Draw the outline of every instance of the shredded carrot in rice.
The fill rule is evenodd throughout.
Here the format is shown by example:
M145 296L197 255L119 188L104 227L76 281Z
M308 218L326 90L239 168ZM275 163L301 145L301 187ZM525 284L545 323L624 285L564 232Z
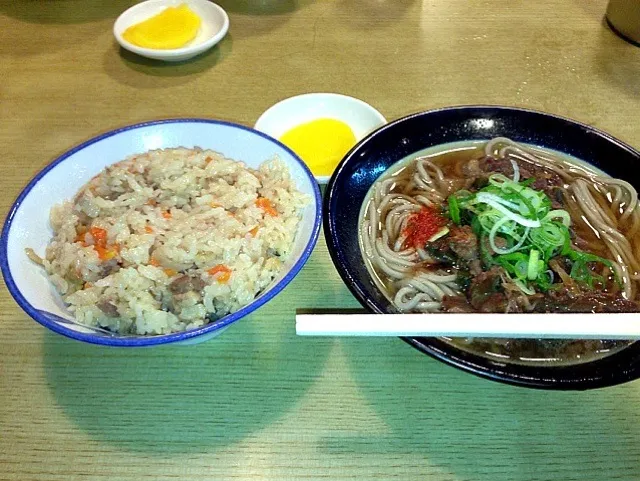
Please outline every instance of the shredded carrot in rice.
M269 199L263 197L259 197L255 202L256 206L262 209L267 215L272 216L274 217L278 215L277 211L273 206Z
M222 264L218 264L207 270L208 274L213 275L211 276L218 274L216 273L225 272L231 272L231 269L225 265Z
M88 231L80 232L74 240L75 243L80 242L83 247L92 247L97 253L101 261L107 261L112 259L118 255L120 251L120 246L115 243L111 246L107 248L107 231L104 229L96 227L92 227ZM92 244L88 243L86 237L88 233L91 236Z
M93 245L94 249L98 254L99 258L103 261L107 261L112 259L117 256L118 253L116 249L103 247L99 245Z
M79 321L92 325L107 325L105 319L123 319L118 324L109 320L109 328L122 334L151 335L189 330L195 323L204 324L244 306L260 294L284 266L272 259L273 245L293 245L300 222L299 212L288 204L291 195L293 207L302 204L302 195L288 179L291 171L280 161L268 162L255 168L213 152L197 149L177 148L156 150L128 158L105 169L60 206L51 211L53 237L41 259L31 248L25 248L22 261L43 265L57 287L62 287L72 313ZM262 239L272 228L283 235L276 240ZM177 172L167 166L167 162L180 166Z
M232 270L224 264L219 264L207 270L207 273L215 278L218 283L223 283L223 284L228 282L231 276Z
M89 232L93 238L94 242L94 246L100 247L102 248L106 248L107 242L107 232L105 229L94 227L92 227Z
M216 277L217 282L223 284L227 283L230 279L231 276L231 272L225 272Z

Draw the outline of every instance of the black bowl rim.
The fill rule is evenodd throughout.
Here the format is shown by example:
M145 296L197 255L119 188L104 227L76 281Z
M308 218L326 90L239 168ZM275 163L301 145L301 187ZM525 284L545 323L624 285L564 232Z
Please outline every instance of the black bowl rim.
M552 390L582 390L606 387L624 383L640 377L640 342L636 342L616 353L601 359L577 365L549 367L536 367L541 371L550 371L548 376L531 376L508 373L500 369L500 364L451 346L438 338L420 338L400 337L403 341L419 351L445 363L482 378L516 386ZM334 232L335 228L330 207L335 192L336 182L348 163L360 149L372 139L397 125L418 117L428 116L450 111L462 111L466 110L530 114L553 119L580 127L586 132L600 137L640 159L640 152L624 142L597 128L570 118L537 110L518 107L484 104L470 104L445 107L412 113L392 121L370 133L356 144L344 157L334 171L327 185L323 205L323 226L325 241L333 263L346 286L363 307L373 313L379 314L384 313L360 288L354 276L342 268L339 248L335 241ZM618 359L628 367L619 366L615 371L608 371L606 376L601 373L559 381L553 377L553 371L561 369L574 370L580 367L592 366L604 361L615 363ZM511 364L512 369L517 369L517 365Z

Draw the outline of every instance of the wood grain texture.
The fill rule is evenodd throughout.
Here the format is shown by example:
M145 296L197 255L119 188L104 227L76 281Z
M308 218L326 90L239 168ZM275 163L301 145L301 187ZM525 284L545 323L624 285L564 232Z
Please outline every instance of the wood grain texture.
M310 480L567 481L640 479L639 382L586 393L541 392L499 385L468 375L428 358L393 339L315 339L294 337L295 308L358 307L334 270L322 239L307 266L282 295L214 341L194 347L118 350L76 343L45 331L21 312L3 287L0 291L0 480L136 480L149 479ZM335 91L364 98L390 119L420 110L456 104L488 103L529 107L567 116L601 128L640 148L640 50L619 39L602 24L606 0L492 0L331 0L218 0L230 13L231 31L216 49L186 64L164 65L121 52L110 33L114 19L132 0L0 0L0 166L0 210L4 216L23 185L43 166L71 146L114 127L149 119L202 116L252 124L265 108L284 97L310 91Z

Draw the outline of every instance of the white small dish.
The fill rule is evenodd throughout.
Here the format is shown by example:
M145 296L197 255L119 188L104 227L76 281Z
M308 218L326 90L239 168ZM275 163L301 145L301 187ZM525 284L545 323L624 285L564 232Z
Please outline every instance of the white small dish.
M330 118L342 121L348 125L353 132L357 142L376 129L387 123L386 119L375 108L363 101L349 96L333 93L309 93L288 98L276 103L262 114L254 125L255 129L277 139L295 126L321 118ZM327 183L331 176L320 176L313 174L319 183Z
M224 9L208 0L147 0L132 7L121 14L115 22L113 30L115 38L122 47L132 52L145 57L170 62L184 61L202 53L216 45L227 33L229 26L229 18ZM201 18L201 24L196 38L184 47L164 50L160 49L143 48L132 44L124 39L122 35L126 29L159 13L168 7L181 5L185 4Z

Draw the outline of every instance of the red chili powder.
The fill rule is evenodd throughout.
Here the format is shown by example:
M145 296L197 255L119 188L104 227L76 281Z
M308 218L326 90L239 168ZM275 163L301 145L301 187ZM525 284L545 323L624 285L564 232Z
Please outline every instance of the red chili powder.
M447 224L447 219L442 216L435 208L423 207L419 212L412 214L403 233L407 236L404 245L408 247L423 248L429 239L435 235L439 231Z

